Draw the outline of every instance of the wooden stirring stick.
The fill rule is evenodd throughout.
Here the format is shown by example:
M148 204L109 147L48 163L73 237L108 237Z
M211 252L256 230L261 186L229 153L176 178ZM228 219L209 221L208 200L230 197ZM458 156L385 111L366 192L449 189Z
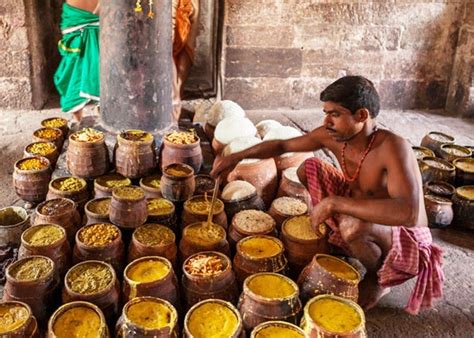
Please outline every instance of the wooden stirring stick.
M212 197L210 208L207 221L207 225L210 226L211 222L212 224L213 210L214 206L217 195L217 193L219 186L219 178L221 177L217 177L215 181L215 184Z

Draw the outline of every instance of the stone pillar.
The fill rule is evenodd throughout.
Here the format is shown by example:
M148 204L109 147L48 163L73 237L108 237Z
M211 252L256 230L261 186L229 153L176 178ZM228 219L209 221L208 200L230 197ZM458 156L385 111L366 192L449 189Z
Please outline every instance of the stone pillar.
M106 129L116 130L131 129L139 129L154 132L169 128L172 124L172 45L171 0L154 0L153 10L155 14L153 19L148 17L149 4L148 0L142 0L143 13L135 13L134 8L135 1L125 0L110 0L101 2L100 14L101 18L101 35L100 39L101 49L101 75L101 119Z

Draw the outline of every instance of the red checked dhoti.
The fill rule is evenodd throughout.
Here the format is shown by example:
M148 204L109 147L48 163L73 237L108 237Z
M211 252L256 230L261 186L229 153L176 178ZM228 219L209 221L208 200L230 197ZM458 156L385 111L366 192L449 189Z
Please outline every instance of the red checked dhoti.
M442 250L432 243L431 233L428 227L416 227L392 226L392 246L388 253L378 274L378 282L383 287L389 287L401 284L414 277L418 276L416 283L405 310L412 314L417 314L421 308L430 308L434 299L442 297L442 289L444 278L442 267ZM310 195L314 206L327 196L348 196L350 191L347 183L342 172L328 163L317 158L312 158L305 161L305 168ZM347 245L342 238L338 228L337 218L333 217L326 222L332 230L329 240L330 243L339 247L350 253Z

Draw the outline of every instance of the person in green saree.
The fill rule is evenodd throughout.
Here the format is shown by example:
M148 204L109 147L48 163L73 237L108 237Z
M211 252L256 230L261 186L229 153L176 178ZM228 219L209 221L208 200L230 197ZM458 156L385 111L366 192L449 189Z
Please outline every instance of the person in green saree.
M98 102L100 95L99 66L99 17L98 13L99 7L99 0L68 0L63 4L60 27L63 35L58 44L58 48L62 59L54 76L54 83L60 95L60 103L62 111L73 114L74 120L80 121L84 106L90 102Z

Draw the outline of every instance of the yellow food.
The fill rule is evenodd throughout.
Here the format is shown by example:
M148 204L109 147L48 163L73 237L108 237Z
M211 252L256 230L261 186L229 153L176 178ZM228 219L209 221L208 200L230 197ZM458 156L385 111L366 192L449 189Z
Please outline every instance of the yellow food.
M164 304L155 301L147 300L143 300L130 305L127 310L126 316L132 323L142 328L153 330L169 327L175 322L176 318L174 311Z
M459 169L466 172L473 173L474 173L474 159L462 159L464 160L460 160L456 161L455 166Z
M93 262L95 263L88 263L77 265L69 270L66 282L70 289L76 293L85 294L91 294L100 292L107 288L113 282L113 275L110 268L106 265Z
M127 130L127 131L120 133L121 137L125 139L130 141L134 141L145 142L153 140L153 136L149 133L141 130Z
M233 223L235 223L238 227L240 229L248 233L261 233L269 231L275 226L275 222L273 218L265 212L258 210L244 210L237 213L234 217Z
M61 131L57 129L49 128L42 128L36 131L35 131L34 135L42 139L54 140L55 139L59 138L61 135Z
M23 236L28 245L33 246L44 246L52 244L61 239L65 237L65 231L58 226L50 224L42 225L35 226L27 230L26 231Z
M211 205L211 199L207 199L204 197L197 197L199 198L194 198L185 202L185 206L192 212L196 214L205 215L209 214L210 209ZM213 208L213 214L220 213L218 212L222 211L224 206L222 201L216 199Z
M25 258L21 260L10 270L10 274L16 279L21 280L31 280L40 279L45 277L52 272L53 268L51 261L45 258L39 257L32 257L30 258Z
M258 332L255 337L256 338L304 338L304 334L303 334L292 328L279 324L273 324L275 325L270 325L258 331Z
M275 274L260 274L248 280L247 286L253 293L266 298L284 298L292 296L296 294L295 286L290 283L285 277Z
M190 258L189 258L184 266L186 272L194 276L199 276L206 277L213 276L219 274L225 270L225 267L220 257L216 255L212 254L199 254Z
M276 210L285 215L289 215L294 216L305 214L308 210L307 205L302 201L296 198L288 197L281 197L274 200L273 206Z
M242 253L252 258L257 259L273 257L282 253L283 252L283 248L276 238L276 239L264 237L257 236L253 237L249 237L238 244Z
M115 188L113 192L113 195L117 197L122 199L137 200L145 197L145 195L142 189L138 187L130 186L127 186L123 187Z
M105 135L101 132L92 128L85 128L80 131L77 132L72 135L72 139L79 142L95 142L103 139Z
M47 168L48 166L47 162L41 159L37 158L29 158L19 162L17 166L20 170L39 170Z
M67 120L63 118L51 118L42 121L42 125L45 127L54 128L58 128L62 127L67 126Z
M191 144L197 142L198 140L196 133L194 129L190 129L189 131L174 131L166 136L166 140L172 143L177 144Z
M127 277L131 280L138 283L147 283L156 281L160 280L169 274L170 268L167 264L162 261L154 259L147 260L143 260L133 264L130 267L127 271Z
M82 306L74 307L67 310L58 316L53 325L53 331L57 338L95 338L99 337L104 327L100 317L98 313L90 308Z
M24 325L26 321L27 321L29 317L29 313L26 307L22 306L18 304L0 304L0 334L4 334L18 329Z
M185 177L191 174L192 172L190 169L179 164L169 165L165 170L165 173L171 176L180 177Z
M126 178L124 176L115 173L113 174L104 175L96 179L95 182L99 185L104 187L111 188L127 186L131 185L131 183L130 179Z
M309 308L309 314L313 321L319 326L332 333L342 333L351 332L361 324L362 320L359 314L354 307L342 301L331 299L323 299L316 300Z
M193 310L189 317L187 324L189 330L192 336L196 338L227 338L232 336L238 328L238 318L231 309L224 305L216 302L206 302Z
M100 199L92 201L88 204L87 208L90 212L101 215L108 215L111 202L111 198L102 198L104 199Z
M317 258L317 262L326 270L343 279L350 280L358 280L359 277L356 271L347 263L343 261L333 257L329 256L321 256Z
M160 189L161 182L160 177L159 175L152 175L154 176L150 176L144 179L143 180L143 184L150 187L158 189Z
M461 187L456 190L457 194L469 200L474 200L474 186L463 186L465 187Z
M55 145L53 143L45 142L37 142L28 146L26 150L29 153L33 155L40 156L44 156L48 155L52 153L57 149Z
M150 215L157 216L168 215L173 212L174 208L174 207L173 203L163 198L153 198L147 200L147 206L148 214Z
M171 229L170 229L165 226L157 224L146 224L138 227L135 231L133 235L136 240L141 243L145 245L152 246L163 245L168 244L175 241L175 236Z
M222 227L218 225L213 223L209 224L206 222L202 222L191 225L185 228L182 235L190 241L199 245L207 246L215 244L224 239L225 239L225 231Z
M116 227L111 224L103 223L99 223L97 224L93 224L86 226L80 230L78 237L81 242L88 246L100 247L112 243L119 235L119 231Z
M66 178L61 178L53 181L52 186L53 184L53 187L61 191L70 192L77 192L85 188L85 184L86 185L84 181L78 178L74 177L68 177Z
M285 222L284 227L285 231L291 236L299 239L310 240L314 240L320 238L320 235L315 232L312 227L310 217L306 215L294 217ZM320 234L324 236L327 230L325 224L320 224L318 228Z

